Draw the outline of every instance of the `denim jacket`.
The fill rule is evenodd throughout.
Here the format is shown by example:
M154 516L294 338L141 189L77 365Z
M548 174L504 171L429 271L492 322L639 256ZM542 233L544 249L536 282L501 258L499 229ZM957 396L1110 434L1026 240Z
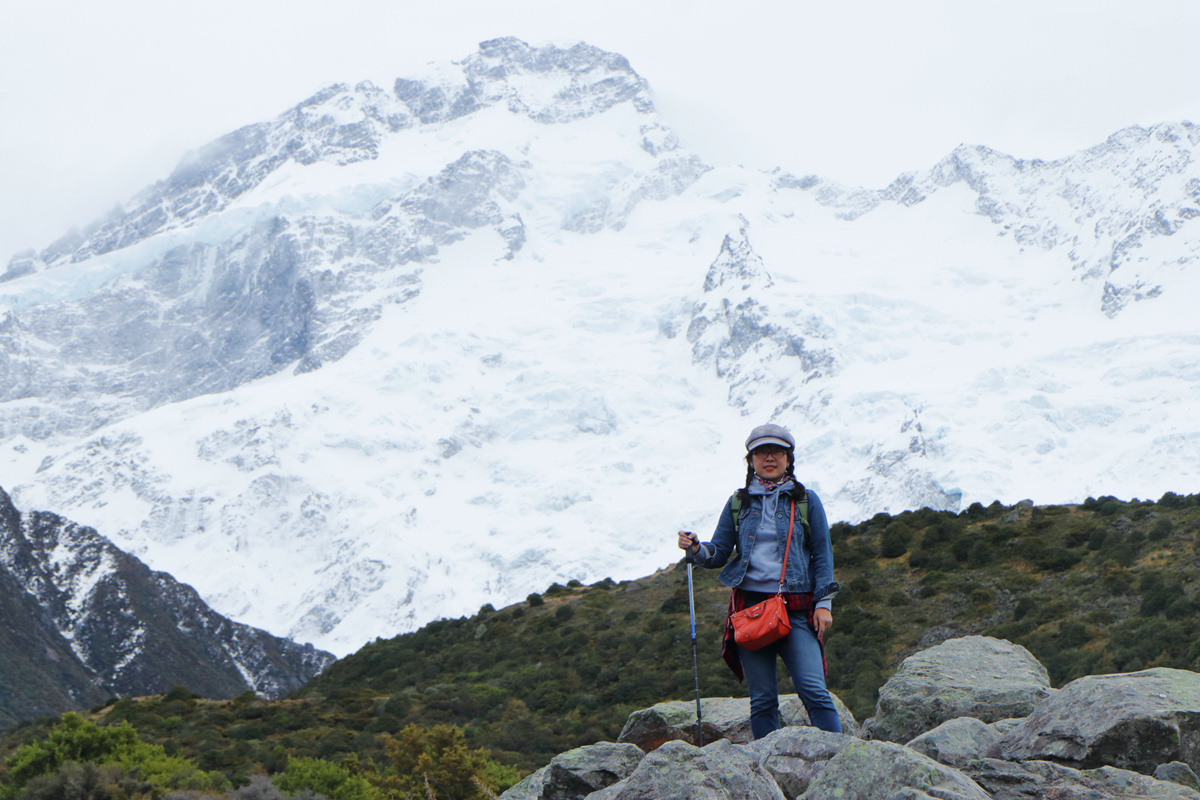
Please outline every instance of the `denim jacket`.
M784 591L812 594L814 601L828 600L837 593L839 586L833 577L833 559L828 522L822 504L815 493L807 490L808 516L807 525L797 513L790 554L786 566ZM732 499L727 501L711 541L700 543L699 550L691 560L697 565L709 568L724 568L717 579L726 586L737 587L745 577L750 562L746 555L753 549L762 511L762 496L750 495L742 502L735 541ZM777 503L778 561L783 561L791 503L782 501L785 495L781 493L781 502ZM804 498L806 488L798 484L786 494L793 503Z

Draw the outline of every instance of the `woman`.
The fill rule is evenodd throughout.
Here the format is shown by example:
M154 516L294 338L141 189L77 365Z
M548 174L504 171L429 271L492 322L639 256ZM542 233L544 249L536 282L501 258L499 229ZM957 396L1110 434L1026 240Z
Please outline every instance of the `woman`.
M790 519L796 505L794 528L783 588L792 627L789 636L758 650L749 650L733 642L731 626L727 618L722 654L740 679L744 674L751 697L751 730L756 740L779 728L776 664L781 657L812 723L821 730L841 732L840 720L825 681L822 637L832 624L831 601L839 587L833 579L833 560L827 519L819 498L794 479L794 438L783 426L770 424L754 428L746 442L748 470L745 488L738 491L740 509L734 518L734 497L727 502L711 542L700 543L696 534L679 531L678 545L697 566L723 568L718 580L732 588L730 613L755 604L779 592ZM807 498L807 520L802 523L800 509Z

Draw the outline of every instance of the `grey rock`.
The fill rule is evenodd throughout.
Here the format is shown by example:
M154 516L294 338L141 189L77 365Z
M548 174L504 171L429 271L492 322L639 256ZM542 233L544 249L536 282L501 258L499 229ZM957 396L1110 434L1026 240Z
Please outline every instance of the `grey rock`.
M440 82L398 78L394 86L395 94L411 113L427 125L446 122L493 105L505 105L510 111L547 124L567 122L600 113L620 103L631 102L639 112L648 113L654 110L647 83L632 69L625 57L582 43L566 49L553 46L533 47L513 36L480 42L478 52L459 62L462 74ZM540 79L545 91L522 91L521 82Z
M828 762L820 773L809 784L804 800L843 800L847 798L878 799L903 798L914 800L921 798L937 798L941 800L991 800L989 794L963 772L933 760L905 746L886 742L853 740Z
M502 800L578 800L629 776L645 754L635 745L603 742L578 748L556 756L548 765L527 777L501 795Z
M813 778L823 770L827 762L853 740L851 736L823 731L810 727L785 727L744 746L746 751L756 756L760 765L771 775L789 800L801 797L807 789Z
M960 766L965 762L987 753L1001 741L1001 734L994 726L972 717L960 717L943 723L937 727L920 735L908 742L907 746L937 761L954 766Z
M696 744L696 707L694 702L670 701L637 711L630 715L617 741L633 743L648 752L670 741L685 741ZM751 742L753 738L750 727L750 707L748 698L701 698L701 707L703 742L707 744L718 739L725 739L737 743ZM796 694L780 695L780 718L783 726L811 726L807 712ZM837 708L843 732L852 735L857 733L858 725L850 711L835 695L831 695Z
M1172 782L1196 791L1200 793L1200 780L1193 769L1184 762L1174 761L1166 764L1161 764L1154 770L1153 777L1159 780Z
M980 636L970 636L951 640L908 657L880 690L876 713L864 730L864 737L904 743L946 721L960 717L972 717L988 722L1027 715L1052 692L1046 670L1025 648L1003 640Z
M828 326L816 312L804 319L788 318L754 298L769 295L775 281L749 240L748 221L739 216L739 230L725 235L719 252L709 268L703 286L704 295L694 306L687 334L695 363L711 363L717 374L730 383L730 403L740 407L765 386L776 392L777 374L782 371L798 371L797 381L804 383L833 374L836 368L836 358L827 344ZM773 364L780 359L789 359L787 370Z
M1040 800L1045 797L1059 800L1200 800L1200 794L1189 788L1134 772L1108 767L1084 771L1049 762L1034 760L1019 763L987 758L966 763L962 768L972 779L990 793L994 800Z
M768 772L742 747L725 740L719 740L702 748L678 741L669 742L646 756L629 777L589 796L589 800L687 800L727 798L731 800L785 800L784 794Z
M1003 757L1017 760L1048 759L1090 767L1108 764L1148 773L1158 765L1172 761L1183 761L1194 770L1200 767L1200 674L1176 669L1156 668L1134 673L1087 676L1070 683L1039 705L1024 721L1002 738Z

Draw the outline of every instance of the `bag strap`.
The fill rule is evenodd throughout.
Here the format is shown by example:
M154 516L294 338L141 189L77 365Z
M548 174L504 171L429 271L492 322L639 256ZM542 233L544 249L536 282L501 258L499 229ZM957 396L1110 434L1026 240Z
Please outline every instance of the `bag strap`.
M787 544L785 550L785 555L781 569L780 584L780 588L779 593L782 594L784 589L786 569L794 527L796 503L792 501L791 506Z

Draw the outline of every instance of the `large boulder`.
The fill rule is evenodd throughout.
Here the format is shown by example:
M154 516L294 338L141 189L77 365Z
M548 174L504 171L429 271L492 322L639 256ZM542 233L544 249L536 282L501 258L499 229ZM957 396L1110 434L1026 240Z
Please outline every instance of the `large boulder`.
M745 748L722 739L700 749L683 741L670 741L645 756L634 771L625 779L589 796L587 800L688 800L726 798L730 800L787 800L772 777Z
M1012 762L988 758L964 764L963 771L988 792L994 800L1030 800L1034 798L1052 798L1056 800L1200 800L1200 793L1179 784L1153 778L1134 772L1108 767L1084 771L1045 761Z
M630 775L645 755L636 745L603 742L578 748L558 755L546 766L528 776L501 795L502 800L579 800Z
M903 661L897 671L880 690L875 716L864 723L862 735L866 738L903 743L949 720L961 717L971 717L987 722L1029 715L1036 705L1053 693L1047 671L1025 648L1007 641L983 636L969 636L951 640L913 655Z
M1000 744L1003 734L1011 725L1002 729L997 727L1005 723L986 723L973 717L960 717L946 722L908 742L907 746L941 763L957 766L986 755Z
M1150 774L1158 765L1180 760L1195 770L1200 766L1200 673L1156 667L1142 672L1083 677L1066 685L1002 738L1002 756L1011 760L1048 759L1092 768L1107 764Z
M805 793L812 779L823 770L827 762L854 740L849 735L826 732L813 727L784 727L761 739L743 746L774 779L788 800L794 800Z
M905 746L886 742L852 740L813 778L804 796L806 800L873 800L933 798L940 800L991 800L991 796L963 772L933 760Z
M683 741L696 744L696 707L694 702L669 701L630 714L617 742L636 744L648 753L668 741ZM748 698L701 698L701 711L704 745L721 738L740 743L752 741L753 737L750 726L750 706ZM811 725L807 712L796 694L779 696L780 718L783 726L807 726ZM844 734L855 735L859 727L851 712L837 697L833 696Z

